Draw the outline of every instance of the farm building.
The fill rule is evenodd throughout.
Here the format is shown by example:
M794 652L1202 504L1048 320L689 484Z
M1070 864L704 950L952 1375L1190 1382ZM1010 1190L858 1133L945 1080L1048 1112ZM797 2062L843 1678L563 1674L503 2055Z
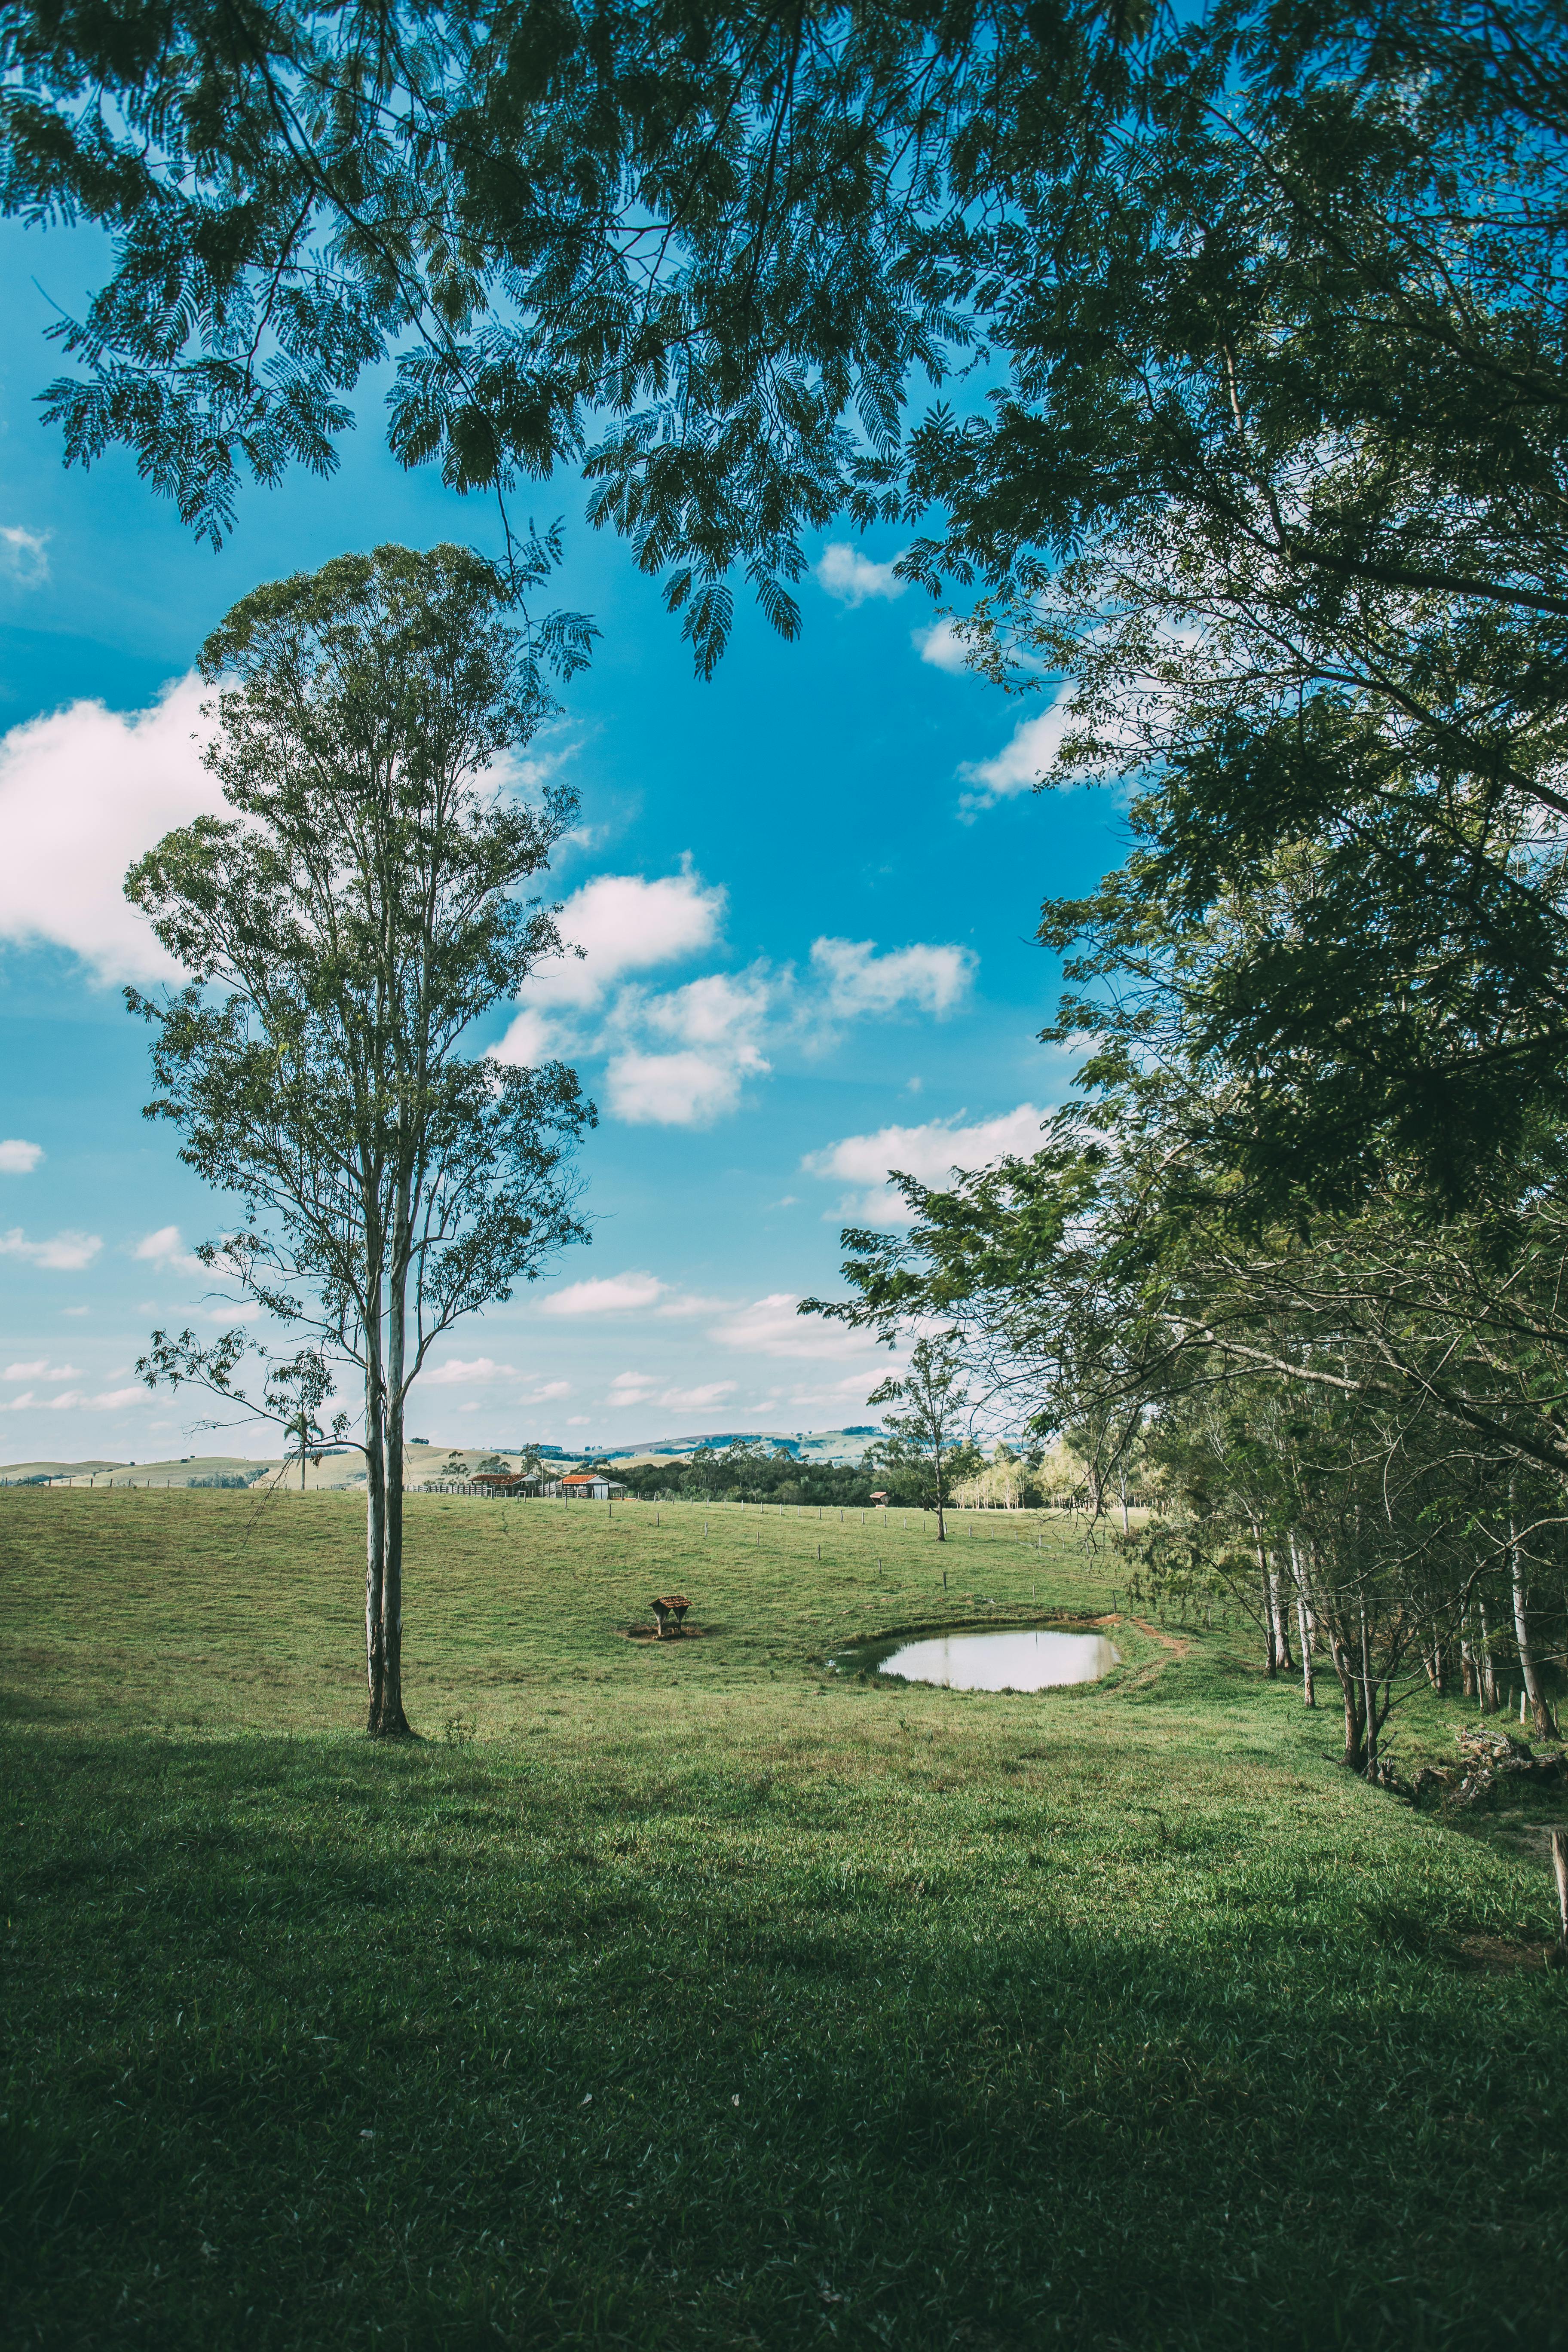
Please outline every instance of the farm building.
M598 1500L610 1500L622 1496L626 1492L625 1486L598 1473L570 1473L559 1480L547 1484L543 1489L544 1495L566 1499L578 1498Z

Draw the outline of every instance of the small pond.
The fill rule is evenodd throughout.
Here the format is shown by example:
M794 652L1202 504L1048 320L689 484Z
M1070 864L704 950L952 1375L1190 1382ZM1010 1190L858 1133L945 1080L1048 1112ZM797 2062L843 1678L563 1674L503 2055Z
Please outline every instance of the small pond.
M1028 1692L1098 1680L1121 1661L1111 1641L1100 1633L1075 1633L1049 1628L997 1629L961 1628L914 1639L868 1645L840 1655L832 1662L842 1671L873 1671L882 1675L958 1689Z

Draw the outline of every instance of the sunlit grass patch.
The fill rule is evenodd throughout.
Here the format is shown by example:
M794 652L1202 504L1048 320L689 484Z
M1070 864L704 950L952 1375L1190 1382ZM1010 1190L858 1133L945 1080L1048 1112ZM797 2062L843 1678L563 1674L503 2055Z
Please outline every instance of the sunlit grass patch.
M7 1496L0 1506L0 1603L5 1648L5 2306L20 2342L90 2346L562 2343L966 2346L1496 2342L1500 2315L1550 2345L1563 2250L1564 1978L1474 1958L1500 1946L1539 1956L1552 1925L1551 1878L1530 1851L1413 1812L1341 1771L1333 1715L1263 1679L1239 1631L1184 1629L1184 1654L1123 1624L1120 1676L1030 1698L841 1679L821 1663L837 1644L897 1626L1106 1607L1113 1571L1061 1525L998 1515L938 1553L926 1532L733 1511L639 1513L416 1502L410 1539L408 1687L419 1744L374 1748L360 1737L358 1524L348 1502L177 1494ZM667 1589L687 1591L711 1640L636 1645L624 1633ZM1451 1744L1452 1712L1424 1701L1419 1738Z

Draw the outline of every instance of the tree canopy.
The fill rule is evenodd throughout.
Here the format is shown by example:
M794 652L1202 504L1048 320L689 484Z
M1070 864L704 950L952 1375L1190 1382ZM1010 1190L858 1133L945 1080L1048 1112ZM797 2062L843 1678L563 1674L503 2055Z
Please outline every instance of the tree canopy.
M901 567L940 594L980 593L974 657L1023 689L1065 679L1057 778L1125 778L1134 792L1135 858L1108 894L1048 912L1050 940L1085 939L1090 972L1133 947L1146 901L1209 947L1216 896L1296 858L1289 917L1209 953L1204 1004L1215 1049L1247 1070L1228 1146L1263 1188L1311 1164L1343 1199L1404 1152L1450 1198L1562 1100L1568 961L1555 882L1568 800L1560 722L1565 658L1563 226L1568 11L1562 1L1217 0L1195 11L1095 0L525 0L445 9L142 0L113 12L58 3L5 12L3 203L28 220L97 219L114 236L114 267L85 314L58 329L72 365L45 396L73 460L122 443L201 533L231 529L240 476L331 466L364 370L395 362L385 427L397 456L487 497L566 468L586 475L592 519L626 533L710 669L729 632L737 569L787 635L807 535L840 512L908 534Z

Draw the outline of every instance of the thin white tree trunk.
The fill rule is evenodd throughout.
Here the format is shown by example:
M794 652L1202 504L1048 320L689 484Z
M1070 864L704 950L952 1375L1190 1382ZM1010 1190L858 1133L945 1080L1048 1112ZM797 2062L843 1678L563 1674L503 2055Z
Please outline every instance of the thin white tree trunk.
M1531 1706L1537 1736L1543 1738L1555 1738L1556 1727L1539 1678L1531 1647L1522 1550L1519 1540L1515 1505L1515 1481L1510 1477L1510 1528L1509 1559L1514 1627L1525 1693Z
M1490 1633L1484 1597L1478 1592L1477 1603L1480 1635L1479 1665L1483 1712L1497 1712L1498 1701L1495 1665L1491 1646Z

